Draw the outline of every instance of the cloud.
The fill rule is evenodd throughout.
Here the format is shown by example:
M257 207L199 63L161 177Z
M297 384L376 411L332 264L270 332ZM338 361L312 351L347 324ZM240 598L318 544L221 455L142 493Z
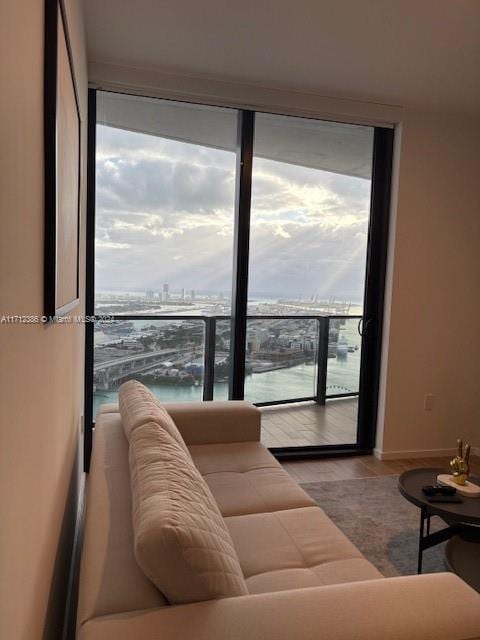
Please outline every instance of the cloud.
M277 225L274 231L274 234L283 238L291 238L291 234L281 225Z
M98 289L159 289L165 281L173 288L192 288L198 291L230 292L232 271L235 182L235 157L232 153L99 126L97 160L96 281ZM255 158L252 199L249 285L251 294L291 297L302 294L340 297L362 300L370 192L370 181L263 159Z
M128 249L132 246L131 245L127 243L119 243L106 241L104 240L96 239L95 246L97 250L102 248L109 249Z

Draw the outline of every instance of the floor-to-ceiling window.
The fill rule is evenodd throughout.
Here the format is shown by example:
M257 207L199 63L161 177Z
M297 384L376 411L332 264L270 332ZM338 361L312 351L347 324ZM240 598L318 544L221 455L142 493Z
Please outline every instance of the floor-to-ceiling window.
M192 316L229 316L232 273L232 246L234 215L237 112L232 110L98 92L97 99L96 156L95 271L95 314L128 316L96 324L94 340L94 406L114 400L120 383L131 376L141 380L165 401L202 400L205 353L205 322Z
M87 345L87 366L92 372L87 394L91 416L101 403L115 401L119 384L132 377L141 380L163 401L214 400L239 396L261 405L303 402L295 416L265 415L265 442L273 447L355 445L357 441L356 397L360 389L364 295L368 287L368 254L371 247L372 174L374 162L375 127L267 114L95 91L95 146L95 202L90 207L91 260L95 260L90 283L93 310L98 317ZM348 398L349 404L330 404L330 419L311 411L334 398ZM240 357L243 379L232 386ZM349 428L341 428L341 408L348 417ZM239 281L239 255L244 268Z

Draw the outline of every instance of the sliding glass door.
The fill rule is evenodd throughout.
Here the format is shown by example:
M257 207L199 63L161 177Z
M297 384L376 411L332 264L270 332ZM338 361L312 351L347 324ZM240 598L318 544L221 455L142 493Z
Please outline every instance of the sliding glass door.
M287 400L315 395L317 359L318 321L304 317L331 317L326 396L358 393L361 341L359 333L350 329L362 317L370 204L374 128L258 113L255 123L251 219L248 311L250 331L256 338L250 351L254 367L265 373L276 390L276 400ZM265 402L270 400L268 390L262 397L252 377L246 382L246 397ZM278 320L253 320L253 316L273 316ZM336 316L351 316L354 321L343 319Z
M176 102L92 90L90 94L89 153L89 194L87 240L87 313L97 316L94 326L87 327L86 382L86 421L89 426L99 404L116 401L118 386L130 377L143 381L163 401L245 399L264 407L263 441L276 450L371 449L378 382L379 353L392 134L386 129Z

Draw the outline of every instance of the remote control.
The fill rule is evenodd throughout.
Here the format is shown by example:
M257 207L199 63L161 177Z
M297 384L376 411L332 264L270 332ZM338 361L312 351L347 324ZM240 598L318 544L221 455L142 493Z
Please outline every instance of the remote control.
M432 496L427 496L428 502L433 503L462 503L462 499L456 495L434 495Z
M457 492L456 488L444 485L427 485L422 488L423 493L427 496L434 496L438 495L443 496L454 496Z

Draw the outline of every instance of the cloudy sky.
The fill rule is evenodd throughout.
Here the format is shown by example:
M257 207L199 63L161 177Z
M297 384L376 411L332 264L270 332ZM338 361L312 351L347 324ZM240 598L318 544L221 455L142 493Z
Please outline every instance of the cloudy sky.
M97 136L96 277L96 291L128 291L161 290L163 283L169 283L171 289L194 289L198 292L230 294L231 287L235 174L235 157L233 153L107 127L98 126ZM370 191L370 181L259 158L254 161L250 263L250 297L334 297L358 302L362 301Z

